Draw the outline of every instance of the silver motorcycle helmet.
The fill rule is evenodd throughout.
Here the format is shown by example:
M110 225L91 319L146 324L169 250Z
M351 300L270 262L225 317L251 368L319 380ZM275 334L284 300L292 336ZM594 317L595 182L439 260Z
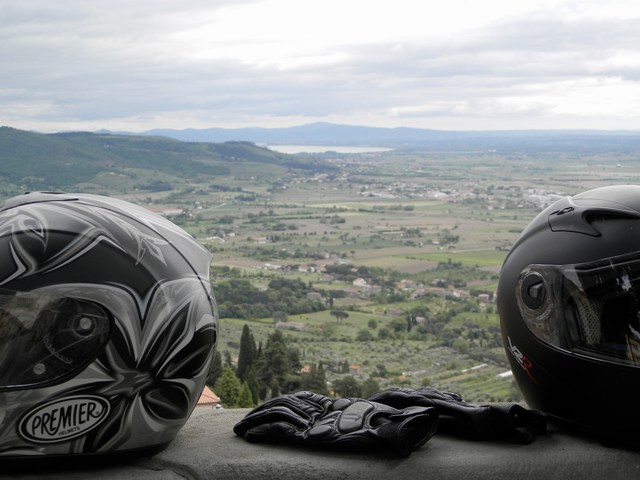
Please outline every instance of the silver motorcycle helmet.
M154 452L167 447L187 421L204 387L217 342L218 324L217 310L209 279L211 254L188 234L163 217L127 202L97 195L73 194L31 193L9 199L0 211L0 460L9 459L109 453Z

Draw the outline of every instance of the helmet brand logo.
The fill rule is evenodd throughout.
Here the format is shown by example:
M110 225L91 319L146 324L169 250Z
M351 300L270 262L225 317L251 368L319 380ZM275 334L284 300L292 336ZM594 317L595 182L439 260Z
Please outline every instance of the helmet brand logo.
M518 347L512 344L510 337L507 337L509 344L509 350L510 352L525 372L531 381L538 385L538 383L533 376L531 372L533 365L530 359L523 354L518 348Z
M19 432L26 440L38 443L52 443L64 441L81 436L99 425L108 415L110 408L108 401L101 397L85 395L69 397L49 402L32 410L23 417L19 425Z

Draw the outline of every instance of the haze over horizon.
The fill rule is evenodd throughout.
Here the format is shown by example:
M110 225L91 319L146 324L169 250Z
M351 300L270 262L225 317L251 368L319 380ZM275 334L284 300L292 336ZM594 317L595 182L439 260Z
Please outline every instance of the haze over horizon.
M4 68L0 80L0 125L46 133L73 130L95 131L102 130L140 132L154 129L288 127L320 122L377 127L404 127L455 131L580 129L640 131L640 3L622 0L540 0L471 2L462 0L445 2L405 0L299 2L295 0L187 0L137 1L111 0L50 2L44 0L0 1L0 59Z

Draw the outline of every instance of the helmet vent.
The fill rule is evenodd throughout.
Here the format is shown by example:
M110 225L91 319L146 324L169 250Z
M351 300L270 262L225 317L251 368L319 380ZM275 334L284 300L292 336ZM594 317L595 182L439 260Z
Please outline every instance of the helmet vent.
M596 237L600 236L601 232L594 226L594 222L605 220L628 219L640 219L640 213L636 211L618 206L614 207L610 206L583 206L574 204L570 204L549 214L548 221L551 230L557 232L561 231L566 232L580 233Z

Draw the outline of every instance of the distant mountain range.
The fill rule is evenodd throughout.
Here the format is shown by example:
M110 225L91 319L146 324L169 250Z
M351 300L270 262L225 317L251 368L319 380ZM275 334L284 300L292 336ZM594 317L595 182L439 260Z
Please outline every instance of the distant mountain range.
M573 152L578 153L619 152L640 150L640 131L553 130L491 131L446 131L412 128L384 128L333 124L329 123L314 123L300 126L285 128L245 128L229 129L225 128L187 129L155 129L137 133L129 132L117 132L129 135L162 136L188 142L209 142L246 141L259 144L278 145L292 144L298 145L372 146L405 149L417 148L435 151L477 151L496 150L500 152Z

